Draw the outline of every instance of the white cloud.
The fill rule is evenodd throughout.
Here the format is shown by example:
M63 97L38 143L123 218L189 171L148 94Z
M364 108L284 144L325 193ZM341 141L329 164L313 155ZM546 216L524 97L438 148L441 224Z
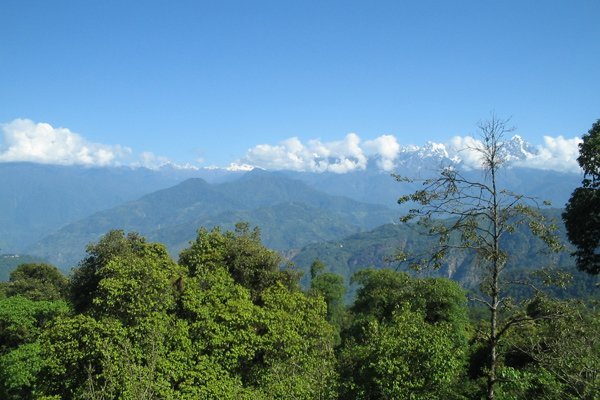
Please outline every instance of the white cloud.
M401 147L396 138L391 135L383 135L373 140L365 142L364 146L366 155L377 159L377 164L379 168L385 171L392 171L395 166L395 160L401 151Z
M311 140L305 145L296 137L285 140L276 145L261 144L251 148L240 162L266 169L284 169L300 171L323 172L327 171L339 173L343 173L359 169L365 169L367 164L367 157L361 147L359 136L351 132L343 140L330 142L322 142L318 140Z
M163 168L168 168L178 170L198 170L200 169L196 166L188 163L184 164L179 164L172 162L169 158L162 156L158 156L151 152L145 151L147 152L142 152L139 156L139 161L130 164L130 166L135 167L141 167L149 169L156 170Z
M578 137L567 139L562 136L554 137L544 136L544 144L536 147L536 153L524 160L514 164L520 166L538 169L559 171L579 173L581 170L577 161L579 154L579 145L583 140Z
M556 137L544 136L544 144L535 146L529 150L516 155L524 157L522 160L515 160L509 163L510 166L578 173L581 171L577 161L581 139L577 137L567 139L561 136ZM475 149L483 147L482 142L469 136L462 137L456 136L451 139L446 145L450 158L461 161L463 166L470 169L474 169L481 168L481 162L480 153Z
M248 150L245 157L231 164L229 170L248 170L254 167L266 169L343 173L366 169L368 163L374 163L382 171L392 171L406 157L420 157L449 158L466 168L476 169L481 167L480 153L475 149L482 146L482 142L470 136L455 136L445 144L428 143L423 146L401 146L394 135L385 135L363 142L357 134L350 133L341 140L326 142L316 139L304 143L296 137L284 140L275 145L260 144ZM16 119L11 122L0 125L0 162L26 161L49 164L101 166L128 165L156 169L167 166L178 169L198 169L191 164L179 165L151 152L144 152L135 157L131 149L126 147L89 142L80 135L62 127L56 128L46 123L36 123L27 119ZM520 160L510 162L515 166L579 173L580 169L576 160L579 153L580 138L546 137L542 145L530 147L520 153Z
M231 163L226 169L226 170L231 171L251 171L255 169L255 167L247 164L243 164ZM210 169L220 169L220 167L207 167Z
M156 156L154 153L146 151L141 153L139 159L139 166L151 169L157 169L163 166L171 164L170 160L168 158L160 156Z
M469 169L477 169L482 167L482 161L481 154L477 149L482 148L483 144L481 141L469 136L459 137L461 136L455 136L448 142L446 146L449 158L450 158L456 161L460 160L463 166Z
M265 169L344 173L352 171L365 169L368 163L375 163L380 170L393 171L404 157L435 158L447 158L467 169L478 169L482 166L481 154L477 149L483 148L483 144L479 139L469 136L455 136L444 144L429 142L422 146L401 146L394 135L384 135L362 143L358 135L350 133L343 140L328 142L317 140L310 140L305 144L295 137L283 141L276 145L260 144L248 150L246 155L240 162L247 167L251 165ZM562 137L551 137L545 136L543 145L531 146L518 137L510 138L510 147L515 153L509 155L509 166L516 166L578 173L580 170L577 163L579 138L566 139Z
M82 138L79 134L72 132L66 128L55 128L47 123L36 123L27 119L16 119L9 123L0 125L3 141L0 147L0 162L8 162L25 161L50 164L98 166L116 165L131 153L131 149L117 145L113 146L89 142Z

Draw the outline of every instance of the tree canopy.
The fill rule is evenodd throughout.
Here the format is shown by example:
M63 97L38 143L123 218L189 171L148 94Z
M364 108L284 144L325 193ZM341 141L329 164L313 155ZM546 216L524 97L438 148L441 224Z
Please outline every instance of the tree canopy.
M579 156L577 160L584 172L584 177L581 187L575 189L567 203L563 216L569 240L576 246L575 252L577 267L581 270L596 275L600 273L600 151L600 120L597 120L587 134L583 135L579 148Z

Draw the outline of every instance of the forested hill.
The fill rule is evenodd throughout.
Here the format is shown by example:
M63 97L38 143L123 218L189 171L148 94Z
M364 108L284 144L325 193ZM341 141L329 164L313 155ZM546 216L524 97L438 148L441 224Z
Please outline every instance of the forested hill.
M389 172L369 168L344 174L328 173L285 172L291 177L301 180L316 189L330 194L348 197L360 201L385 205L390 207L395 206L398 197L418 188L407 184L399 185ZM555 207L563 207L567 201L571 193L579 184L582 178L580 174L518 167L512 167L501 170L498 177L501 186L516 193L524 193L537 198L548 201ZM432 162L428 163L421 163L419 165L399 166L394 172L402 176L411 177L427 177L440 169L440 164ZM465 176L477 181L481 179L483 172L479 170L463 171Z
M95 212L112 207L154 191L171 186L181 181L185 175L177 171L154 171L143 168L89 168L77 166L46 165L22 162L24 163L0 163L0 231L0 248L6 252L20 252L49 233L63 226L67 223L83 218Z
M278 250L302 247L310 243L337 239L396 220L399 212L380 205L363 203L339 196L329 195L310 187L304 183L281 174L255 170L233 182L210 184L199 178L189 179L173 187L161 190L72 223L51 234L27 249L27 253L42 257L57 265L67 268L78 262L83 255L87 244L94 241L111 229L121 229L138 232L153 240L163 241L174 256L193 239L199 227L221 226L226 229L243 220L260 227L266 245Z
M314 260L318 259L328 266L329 270L344 277L345 281L349 283L354 273L364 268L408 270L408 264L394 261L394 256L401 250L412 255L427 254L435 243L435 239L419 233L415 226L396 223L381 226L367 232L358 233L342 239L308 245L290 258L302 271L308 271ZM548 254L541 241L535 237L526 229L521 229L503 238L502 247L508 249L508 260L507 269L517 275L536 269L547 267L555 267L574 275L574 283L566 290L561 293L565 296L586 296L590 294L598 294L595 286L600 280L576 270L575 263L568 250L555 254ZM458 282L465 288L476 289L480 281L478 264L473 252L457 251L449 255L439 270L425 269L419 272L411 272L420 276L436 276L449 278ZM564 226L560 220L561 209L548 209L543 212L555 220L559 228L559 234L563 243L567 243Z
M189 178L201 178L212 184L228 182L222 189L228 192L235 192L235 187L257 184L257 174L265 174L264 187L253 190L238 189L247 194L243 199L235 198L246 206L235 211L241 212L252 206L271 204L268 199L276 188L267 183L266 177L272 174L259 170L248 172L214 168L194 169L179 169L167 166L154 170L144 168L114 167L95 168L78 166L64 166L17 162L13 163L0 163L0 187L7 190L0 190L0 250L9 253L20 253L33 244L58 229L98 212L106 210L140 198L155 191L171 187ZM318 203L306 198L313 196L315 191L367 203L384 205L398 211L397 198L411 189L408 185L400 185L386 172L374 167L342 174L282 171L274 175L303 182L304 190L308 185L313 191L299 190L289 192L305 196L292 201L312 206L321 207ZM562 207L582 178L579 174L511 167L504 170L499 177L503 186L518 193L524 193L545 200L550 200L555 207ZM418 159L398 166L397 173L408 176L439 170L439 159ZM481 171L464 171L479 179Z

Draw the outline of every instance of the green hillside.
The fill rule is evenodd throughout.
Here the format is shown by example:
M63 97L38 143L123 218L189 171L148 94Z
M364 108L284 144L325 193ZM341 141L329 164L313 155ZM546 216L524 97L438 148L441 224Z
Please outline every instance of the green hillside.
M137 200L103 211L68 225L49 235L31 247L29 253L41 256L64 268L73 267L83 256L86 245L112 229L138 232L153 240L164 242L174 256L194 238L199 227L222 226L230 229L237 221L247 221L260 228L266 245L278 250L302 247L311 243L342 238L351 234L391 222L397 218L397 212L380 205L369 204L320 192L299 181L280 174L254 170L233 183L210 184L201 179L189 179L173 187L149 194Z
M19 163L0 163L0 207L0 247L3 251L21 253L26 248L60 227L90 215L95 212L109 208L140 197L145 194L176 184L184 179L179 173L167 171L161 172L140 168L89 168L77 166L46 165L21 162Z
M401 250L410 254L426 254L435 243L434 239L420 234L413 226L404 224L387 224L370 231L358 233L343 239L308 245L290 258L301 270L308 272L314 259L319 259L327 265L330 271L342 275L347 283L354 273L364 268L408 270L407 265L392 261L396 253ZM503 238L502 248L510 249L507 270L516 276L531 270L552 266L571 273L574 277L572 286L565 291L560 292L565 296L586 296L592 294L598 295L596 285L600 280L575 270L575 263L568 251L556 254L547 254L539 240L525 230L521 230ZM412 273L422 277L432 276L449 278L459 282L466 288L476 290L479 283L478 263L474 253L456 251L448 256L440 270L424 270ZM546 210L547 214L556 217L560 214L559 210ZM566 243L564 229L561 224L560 234Z

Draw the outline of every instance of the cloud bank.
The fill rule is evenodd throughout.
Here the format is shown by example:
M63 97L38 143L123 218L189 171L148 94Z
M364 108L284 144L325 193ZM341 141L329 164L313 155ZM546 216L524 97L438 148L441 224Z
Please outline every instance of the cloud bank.
M198 169L194 166L189 164L180 165L172 162L167 158L145 151L134 157L132 149L119 145L111 145L89 142L80 135L62 127L56 128L47 123L37 123L27 119L17 119L5 124L0 124L1 139L0 144L0 162L32 162L45 164L66 165L76 165L102 167L127 165L133 167L143 167L151 169L157 169L165 167L176 169Z
M537 147L537 153L525 160L516 162L514 165L546 170L552 170L570 172L580 172L581 170L577 160L579 153L579 145L583 139L576 137L569 139L560 136L556 137L544 136L544 144Z
M342 141L323 142L319 140L313 140L303 143L296 137L284 140L275 145L261 144L249 149L244 157L235 164L250 165L264 169L343 173L365 169L371 164L384 171L391 171L400 166L407 157L426 159L435 159L446 158L468 169L476 169L481 167L481 154L475 149L483 145L480 140L469 136L455 136L446 143L437 143L429 142L423 146L403 145L392 135L382 135L375 139L362 142L358 134L350 133ZM579 138L566 139L562 136L554 137L545 136L543 145L532 146L516 135L505 143L505 155L510 165L529 168L579 173L580 169L577 162Z
M131 154L131 149L117 145L107 145L89 142L76 133L66 128L56 128L47 123L36 123L27 119L16 119L9 123L0 125L3 141L0 145L0 162L8 162L25 161L48 164L98 166L104 166L117 165L122 160Z
M359 169L366 169L368 158L360 144L360 138L355 133L350 133L343 140L324 143L318 140L310 140L307 144L303 144L298 138L294 137L285 140L276 145L260 144L248 150L246 157L242 160L241 164L247 164L266 169L343 173Z
M260 144L249 149L244 157L228 166L230 170L248 170L254 167L271 170L284 170L343 173L370 168L376 168L383 171L392 171L403 165L415 165L414 160L449 160L468 169L480 168L480 154L474 149L482 145L479 140L469 136L455 136L446 143L427 142L424 146L402 145L394 135L383 135L371 140L363 141L356 133L350 133L341 140L325 142L315 139L304 143L296 136L274 144ZM0 162L13 162L24 161L48 164L98 166L112 166L125 165L155 169L166 167L181 169L198 169L192 165L178 165L166 158L145 151L134 157L132 149L127 147L89 142L80 135L62 127L56 128L47 123L36 123L28 119L17 119L5 124L0 124ZM532 146L516 135L506 143L507 158L512 166L577 173L581 172L577 160L581 139L577 137L571 138L545 136L543 144Z

